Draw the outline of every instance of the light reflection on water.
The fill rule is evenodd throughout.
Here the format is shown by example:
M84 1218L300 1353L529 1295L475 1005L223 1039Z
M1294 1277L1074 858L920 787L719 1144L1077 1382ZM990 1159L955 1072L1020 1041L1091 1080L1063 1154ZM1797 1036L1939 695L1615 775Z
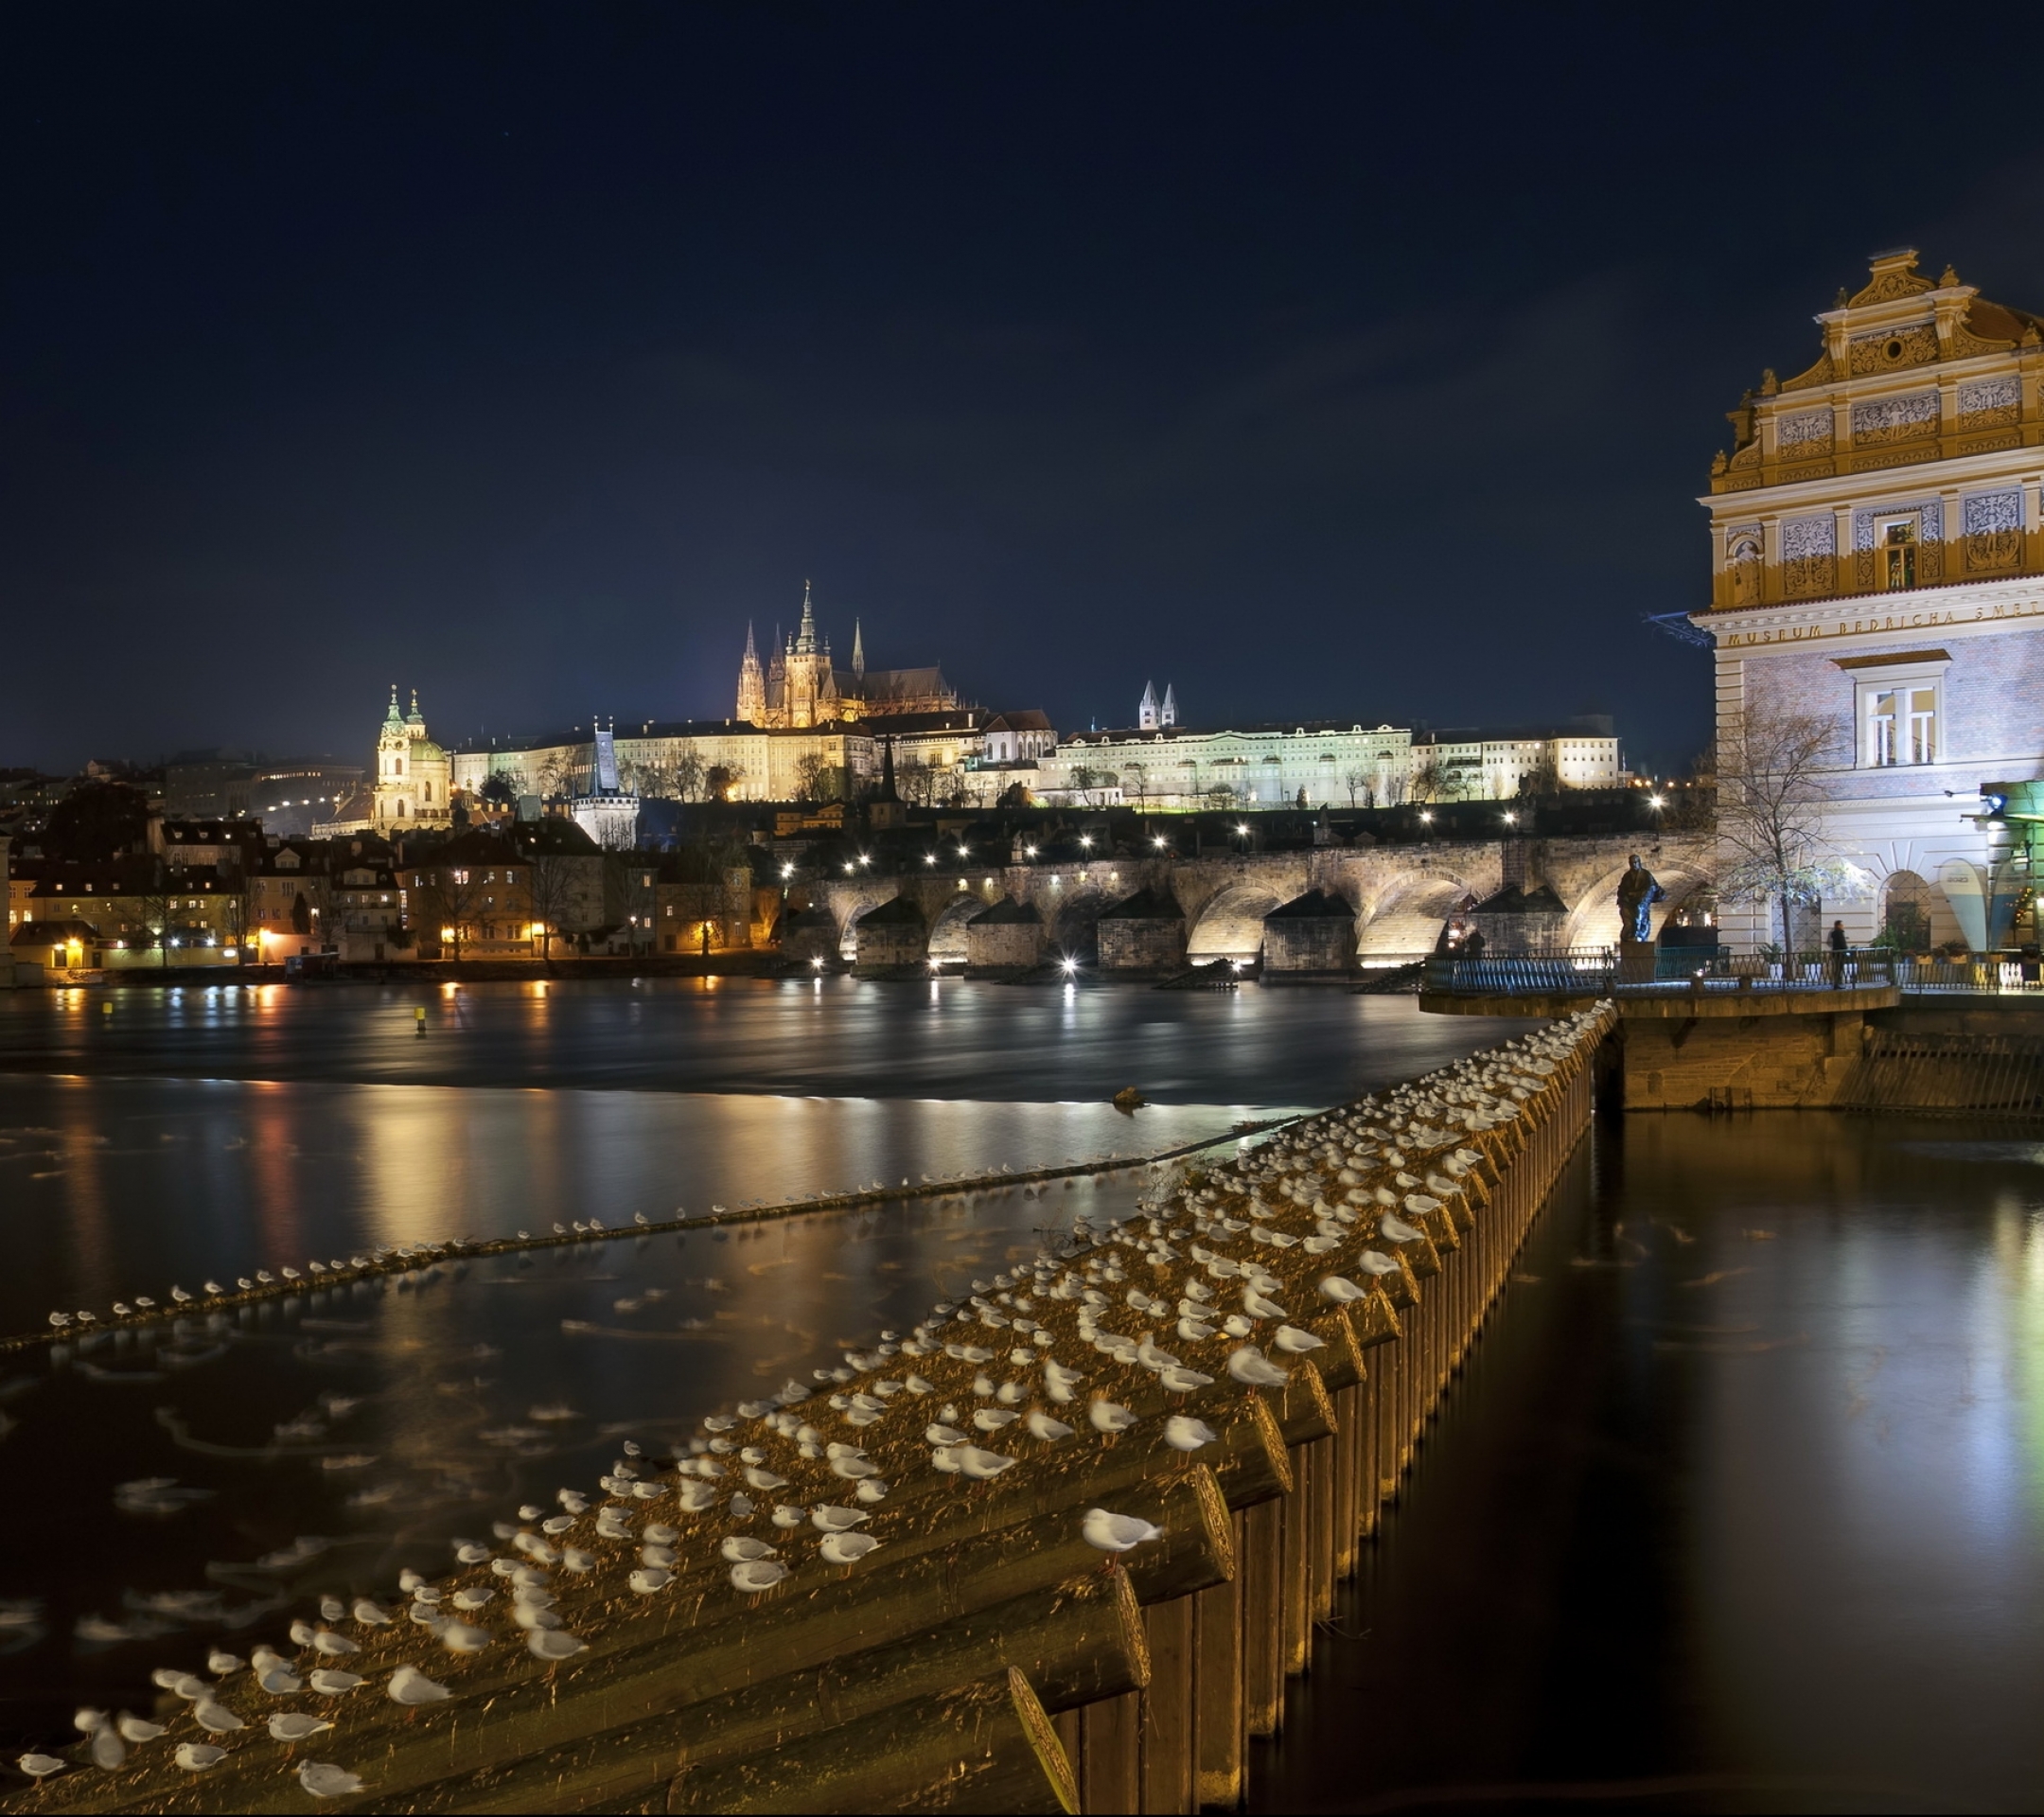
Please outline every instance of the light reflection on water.
M826 987L484 989L433 999L434 1033L410 1034L415 992L118 993L113 1017L29 994L0 1003L0 1199L10 1266L0 1274L0 1331L40 1327L52 1305L77 1308L397 1242L535 1230L594 1213L609 1224L859 1184L1153 1152L1407 1077L1501 1035L1499 1026L1418 1016L1410 1002L1307 992L1273 997L942 986L939 997L836 981ZM656 1238L635 1236L379 1281L0 1364L0 1470L11 1544L0 1557L0 1741L64 1742L74 1703L148 1708L150 1667L279 1636L278 1606L319 1589L388 1592L401 1565L441 1570L449 1544L567 1483L589 1487L626 1437L660 1445L709 1411L809 1369L1036 1248L1078 1210L1127 1209L1136 1176L1101 1179ZM1102 1100L1130 1082L1161 1100L1125 1118ZM331 1543L291 1565L256 1566L304 1535ZM177 1614L163 1596L217 1598Z
M1265 1756L1255 1802L1266 1809L1351 1809L1361 1797L1490 1810L1595 1792L1598 1803L1686 1810L2035 1808L2044 1778L2044 1183L2036 1145L1981 1127L1779 1114L1727 1120L1644 1116L1610 1124L1543 1219L1371 1562L1371 1581L1352 1597L1293 1706L1298 1722ZM1366 1773L1338 1771L1357 1710L1377 1711Z

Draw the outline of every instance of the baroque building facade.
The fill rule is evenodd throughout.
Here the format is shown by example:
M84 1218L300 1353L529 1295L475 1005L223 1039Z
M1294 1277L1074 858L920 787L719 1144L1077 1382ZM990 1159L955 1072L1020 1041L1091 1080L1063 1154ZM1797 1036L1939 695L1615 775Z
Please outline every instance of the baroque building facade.
M1821 836L1841 881L1798 928L1782 929L1779 910L1762 902L1726 906L1723 926L1736 945L1803 940L1838 919L1857 942L1891 928L1908 944L1982 939L1994 855L1980 799L1991 784L2035 778L2044 760L2044 316L1987 300L1948 268L1933 283L1910 249L1875 256L1867 283L1815 316L1823 341L1816 362L1784 381L1771 370L1730 415L1736 445L1713 463L1708 495L1713 597L1691 620L1713 640L1719 761L1776 727L1828 721L1833 735L1821 759Z
M937 665L901 670L867 670L860 627L855 624L850 668L836 666L828 641L818 633L809 586L806 582L799 627L763 666L749 626L738 683L735 716L740 722L766 730L800 730L889 716L950 713L960 709L960 699Z
M410 831L444 829L451 826L451 771L449 754L429 736L415 690L412 694L409 713L400 714L396 686L393 685L386 717L379 732L368 830L385 838Z

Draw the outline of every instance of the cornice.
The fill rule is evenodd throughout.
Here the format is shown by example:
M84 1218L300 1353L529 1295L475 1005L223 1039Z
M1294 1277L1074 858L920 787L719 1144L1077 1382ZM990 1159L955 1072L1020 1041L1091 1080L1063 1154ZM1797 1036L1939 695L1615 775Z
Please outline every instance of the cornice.
M1851 640L1937 631L1941 638L1971 639L2017 625L2044 626L2044 576L2027 575L2002 581L1964 583L1826 600L1691 613L1688 622L1710 636L1718 651L1842 643Z
M1793 481L1695 497L1697 503L1711 511L1714 519L1763 515L1768 511L1850 503L1871 493L1893 493L1898 490L1934 492L1985 479L2036 479L2044 476L2044 442Z

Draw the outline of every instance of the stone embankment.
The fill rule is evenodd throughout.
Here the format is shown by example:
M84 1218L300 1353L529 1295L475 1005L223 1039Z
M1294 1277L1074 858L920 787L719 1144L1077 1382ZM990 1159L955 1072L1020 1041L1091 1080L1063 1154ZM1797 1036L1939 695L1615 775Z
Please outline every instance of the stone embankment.
M1229 1161L1186 1166L1160 1179L1141 1215L1074 1241L775 1395L709 1418L677 1459L621 1458L604 1477L507 1519L432 1582L414 1576L375 1599L336 1596L242 1664L220 1659L169 1681L149 1724L80 1714L85 1732L71 1755L27 1757L45 1777L10 1808L42 1811L500 1810L1192 1810L1242 1797L1248 1739L1278 1728L1287 1678L1307 1668L1314 1623L1328 1616L1559 1171L1589 1124L1612 1010L1601 1004L1523 1040L1289 1129Z

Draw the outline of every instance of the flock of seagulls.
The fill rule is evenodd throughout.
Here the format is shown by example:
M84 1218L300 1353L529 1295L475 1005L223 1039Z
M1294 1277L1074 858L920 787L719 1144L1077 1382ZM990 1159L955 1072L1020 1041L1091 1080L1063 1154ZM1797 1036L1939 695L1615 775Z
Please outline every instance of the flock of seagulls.
M865 1568L897 1544L944 1531L953 1501L1061 1446L1149 1444L1188 1462L1222 1438L1209 1421L1244 1390L1281 1386L1324 1340L1307 1327L1319 1312L1364 1298L1364 1279L1401 1271L1400 1249L1424 1241L1485 1158L1471 1142L1520 1116L1603 1014L1593 1010L1393 1091L1300 1122L1222 1163L1158 1169L1131 1218L1074 1225L1070 1241L932 1308L925 1320L765 1397L713 1415L663 1463L628 1442L593 1490L561 1488L552 1505L525 1504L484 1539L455 1541L452 1572L439 1580L407 1568L393 1598L330 1596L288 1628L289 1650L259 1645L244 1660L216 1649L202 1674L159 1670L164 1721L81 1708L79 1759L31 1752L15 1764L38 1781L78 1764L112 1772L160 1740L184 1773L208 1774L267 1738L313 1798L350 1796L366 1783L346 1766L295 1756L305 1744L340 1745L378 1702L418 1716L461 1694L465 1672L511 1673L517 1651L550 1673L591 1649L590 1638L684 1583L697 1594L716 1573L742 1597L768 1597L784 1583ZM1093 1506L1078 1519L1078 1537L1111 1560L1164 1537L1160 1528L1129 1512Z

